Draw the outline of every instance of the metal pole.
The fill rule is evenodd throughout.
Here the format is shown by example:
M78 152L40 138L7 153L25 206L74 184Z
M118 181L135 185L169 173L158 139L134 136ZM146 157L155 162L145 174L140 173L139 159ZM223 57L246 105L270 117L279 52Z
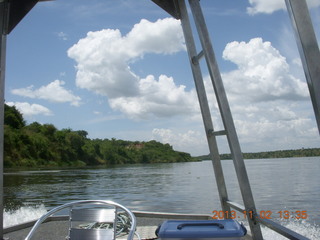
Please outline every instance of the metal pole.
M319 132L320 134L320 96L319 92L320 88L320 55L319 48L314 30L308 8L307 4L305 0L286 0L287 9L294 29L296 40L298 47L306 78L314 110Z
M0 239L3 239L3 163L4 131L4 93L5 71L5 67L6 55L5 57L6 49L6 32L8 24L7 19L8 21L8 2L5 0L0 0L0 31L1 35L0 50Z
M215 174L217 186L219 193L222 210L230 212L230 207L225 203L228 199L227 191L224 177L219 154L216 140L214 135L212 134L213 130L213 125L210 110L208 103L201 71L199 64L196 58L197 54L191 27L187 10L186 5L184 0L180 0L179 5L181 16L181 22L189 56L189 58L197 92L201 111L206 133L211 156Z
M226 132L232 156L243 200L247 213L252 212L255 217L256 213L256 209L250 185L241 150L235 127L222 80L221 75L216 60L214 52L210 38L201 8L199 0L189 0L189 2L194 19L199 35L201 44L203 49L209 72L216 95L217 100ZM257 222L248 215L248 220L253 238L254 239L263 239L259 223Z

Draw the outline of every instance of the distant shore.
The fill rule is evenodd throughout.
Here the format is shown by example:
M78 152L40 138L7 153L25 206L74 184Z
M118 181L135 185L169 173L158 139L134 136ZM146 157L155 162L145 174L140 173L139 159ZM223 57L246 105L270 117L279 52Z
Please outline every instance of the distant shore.
M243 153L244 160L245 159L256 159L277 158L283 158L304 157L311 157L320 156L320 148L301 148L303 149L287 150L268 151L266 152L247 153ZM211 159L209 154L207 155L203 155L195 157L194 158L194 159L199 161ZM228 160L232 159L231 154L229 153L227 154L220 154L221 161L222 160Z

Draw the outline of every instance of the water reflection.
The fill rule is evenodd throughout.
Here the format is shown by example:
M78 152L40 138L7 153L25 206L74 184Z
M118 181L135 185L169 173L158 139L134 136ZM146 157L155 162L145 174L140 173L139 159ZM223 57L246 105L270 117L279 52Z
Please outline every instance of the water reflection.
M210 213L214 210L220 210L220 205L211 162L206 161L202 162L121 166L108 168L49 171L35 171L8 173L4 175L4 205L6 210L14 210L26 205L35 205L44 204L48 209L70 201L84 199L110 199L121 203L134 210L156 211L186 213ZM298 159L288 159L246 160L247 169L256 203L258 209L273 211L278 211L287 209L291 211L300 210L307 210L310 215L309 221L320 223L319 214L313 210L320 205L320 200L319 196L320 190L319 182L320 158L309 158L304 160ZM241 197L232 161L223 161L223 167L230 200L242 203Z

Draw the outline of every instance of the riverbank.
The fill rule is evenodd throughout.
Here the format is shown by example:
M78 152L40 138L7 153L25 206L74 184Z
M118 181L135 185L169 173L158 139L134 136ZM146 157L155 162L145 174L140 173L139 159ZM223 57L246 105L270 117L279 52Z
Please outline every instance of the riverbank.
M110 139L89 139L86 130L58 129L52 124L41 124L37 122L27 124L22 115L14 106L5 105L4 134L4 168L16 168L25 167L30 168L47 167L51 168L60 167L68 167L105 166L142 163L151 163L186 162L194 160L189 153L175 151L171 145L158 142L154 140L148 141L131 141L112 138Z
M287 150L268 151L264 152L248 153L243 153L244 160L245 159L256 159L277 158L286 158L307 157L313 157L320 156L320 148L301 148L303 149ZM199 161L211 159L209 154L205 155L194 157L194 159ZM231 154L220 154L221 161L222 160L228 160L232 159Z

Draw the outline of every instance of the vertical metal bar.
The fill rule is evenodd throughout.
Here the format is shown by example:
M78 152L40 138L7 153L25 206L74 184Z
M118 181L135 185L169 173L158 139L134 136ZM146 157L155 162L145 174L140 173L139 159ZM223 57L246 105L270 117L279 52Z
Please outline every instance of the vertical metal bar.
M189 2L199 36L200 40L202 46L212 82L216 95L217 100L220 110L225 129L227 132L227 137L233 159L238 180L243 200L247 213L251 212L256 213L256 209L247 173L242 154L239 142L233 120L219 69L216 60L212 45L201 8L199 0L189 0ZM259 223L252 219L248 215L248 220L253 238L256 239L263 239Z
M213 129L213 125L210 110L208 103L201 71L200 66L197 59L197 53L192 31L187 10L186 5L184 0L180 0L179 5L181 16L181 22L183 30L187 48L192 71L195 83L204 124L211 156L215 174L217 186L219 193L221 204L223 211L230 211L230 207L225 203L228 199L227 191L224 177L219 154L217 144L215 137L212 133Z
M5 76L6 46L6 34L8 23L8 2L5 0L0 0L0 32L1 36L0 43L0 239L3 239L3 157L4 157L3 153L4 141L3 143L4 137L4 88Z
M319 92L320 88L320 55L319 48L314 30L308 8L307 4L305 0L286 0L287 9L294 29L296 40L300 54L311 98L314 110L319 132L320 134L320 96Z

